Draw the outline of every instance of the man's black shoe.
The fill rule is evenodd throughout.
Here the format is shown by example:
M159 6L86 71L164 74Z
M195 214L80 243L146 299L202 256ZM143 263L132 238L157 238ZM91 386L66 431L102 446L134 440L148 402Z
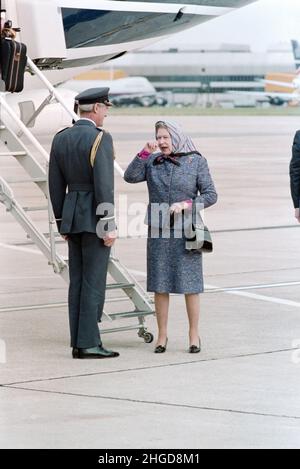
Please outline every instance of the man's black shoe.
M98 359L111 358L118 357L120 353L109 350L107 350L101 346L96 347L83 349L81 348L78 349L78 354L73 354L73 358L84 359Z

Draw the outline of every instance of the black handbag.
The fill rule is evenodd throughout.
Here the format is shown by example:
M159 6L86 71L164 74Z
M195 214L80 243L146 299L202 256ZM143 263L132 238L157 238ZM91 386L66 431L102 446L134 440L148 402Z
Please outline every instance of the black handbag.
M191 229L194 236L186 239L186 249L192 252L196 252L209 253L213 252L213 243L211 235L208 227L203 224L195 224L197 225L192 225Z

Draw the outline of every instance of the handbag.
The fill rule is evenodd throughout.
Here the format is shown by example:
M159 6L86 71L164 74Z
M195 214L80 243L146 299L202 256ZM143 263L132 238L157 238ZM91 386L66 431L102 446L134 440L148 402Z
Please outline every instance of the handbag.
M202 224L191 225L191 229L194 234L194 237L188 238L186 240L186 249L192 252L210 253L213 252L213 243L211 235L208 227Z
M5 38L1 37L0 41L0 61L1 77L5 84L5 91L14 93L15 92L21 92L24 87L24 79L25 71L27 63L27 48L25 45L10 38Z

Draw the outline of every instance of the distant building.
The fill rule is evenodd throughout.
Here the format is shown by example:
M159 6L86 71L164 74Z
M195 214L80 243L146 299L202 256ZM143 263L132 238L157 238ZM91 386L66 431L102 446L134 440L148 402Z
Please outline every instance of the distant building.
M207 103L207 94L212 104L216 104L214 100L221 99L219 95L229 91L264 91L264 85L258 81L270 73L295 73L295 66L292 51L289 45L280 45L269 50L264 53L253 53L248 45L220 45L194 46L167 48L159 50L157 46L129 54L111 63L105 67L116 67L123 70L129 75L142 75L147 77L159 92L171 93L175 102L199 104Z

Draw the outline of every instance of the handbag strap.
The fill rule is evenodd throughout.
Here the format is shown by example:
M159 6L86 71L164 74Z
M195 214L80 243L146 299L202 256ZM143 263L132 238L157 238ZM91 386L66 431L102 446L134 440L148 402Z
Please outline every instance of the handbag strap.
M92 147L90 155L90 163L93 169L95 162L96 156L100 146L104 134L104 130L97 135L97 136Z

